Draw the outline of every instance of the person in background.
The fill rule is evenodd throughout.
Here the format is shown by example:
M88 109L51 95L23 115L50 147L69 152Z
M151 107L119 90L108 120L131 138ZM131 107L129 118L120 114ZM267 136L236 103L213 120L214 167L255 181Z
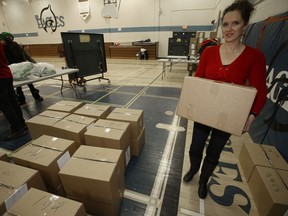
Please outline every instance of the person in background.
M222 20L222 34L224 39L224 43L219 45L207 47L202 53L198 67L195 76L198 77L241 85L251 85L257 89L257 94L244 128L242 132L247 132L256 117L264 106L266 99L266 69L265 56L261 51L245 45L241 41L245 31L247 28L251 14L254 9L253 5L247 0L238 0L233 3L224 10ZM207 185L208 181L219 161L220 155L231 134L225 132L196 122L194 122L192 141L189 152L190 161L191 165L189 170L183 178L184 182L188 182L192 180L193 176L197 173L201 166L203 151L209 135L211 133L210 139L206 151L206 155L202 165L199 183L198 196L204 200L207 196L208 190Z
M4 46L5 54L8 61L8 64L18 63L22 62L27 61L34 63L36 63L36 61L32 58L25 52L24 48L14 41L14 37L11 33L7 32L2 32L0 36L0 39ZM39 95L39 90L35 88L33 84L28 84L28 86L32 95L36 101L42 101L43 99L44 98ZM19 105L22 105L26 103L26 99L22 90L22 86L16 88L17 97Z
M15 92L13 86L13 76L7 62L4 52L4 48L1 42L0 45L0 109L7 119L10 125L11 130L11 134L5 137L4 140L5 141L13 140L20 137L24 136L27 132L26 131L27 127L25 121L23 117L22 111L17 101Z

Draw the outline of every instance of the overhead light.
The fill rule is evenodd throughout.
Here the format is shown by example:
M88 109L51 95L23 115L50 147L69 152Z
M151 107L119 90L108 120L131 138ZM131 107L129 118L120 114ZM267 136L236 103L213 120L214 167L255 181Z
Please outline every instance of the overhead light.
M102 10L102 16L105 18L113 18L117 19L119 15L118 9L117 8L115 4L106 4Z

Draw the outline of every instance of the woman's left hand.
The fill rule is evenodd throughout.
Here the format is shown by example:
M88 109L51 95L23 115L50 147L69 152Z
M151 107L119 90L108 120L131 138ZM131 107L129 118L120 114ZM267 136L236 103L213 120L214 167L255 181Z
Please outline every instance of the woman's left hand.
M243 131L243 133L248 132L250 128L250 127L252 124L255 118L255 115L251 114L249 115L244 128Z

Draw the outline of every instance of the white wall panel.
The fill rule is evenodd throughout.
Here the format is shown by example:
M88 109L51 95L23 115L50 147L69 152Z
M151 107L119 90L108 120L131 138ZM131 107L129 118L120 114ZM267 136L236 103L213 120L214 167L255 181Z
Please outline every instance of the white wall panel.
M90 15L85 21L80 16L79 11L78 0L19 0L15 1L9 0L13 2L5 6L1 5L0 16L0 31L9 31L14 34L18 34L22 37L16 37L17 41L24 44L53 43L61 43L60 32L71 30L80 30L94 32L100 30L104 33L105 41L110 42L129 42L148 39L149 38L153 41L159 41L159 56L163 56L167 55L168 45L168 38L172 36L172 27L185 25L194 27L207 26L211 25L212 20L217 21L219 10L223 11L225 7L233 2L233 0L182 0L178 1L172 0L122 0L120 5L119 18L117 19L106 20L101 16L101 12L104 6L103 0L89 0L90 6ZM257 6L257 9L251 21L257 21L265 18L288 10L287 0L265 0ZM62 16L65 25L57 28L56 32L46 32L38 26L35 16L40 16L41 10L50 4L56 16ZM34 33L34 36L25 36L27 33ZM139 31L132 28L143 28ZM146 31L143 27L147 27Z

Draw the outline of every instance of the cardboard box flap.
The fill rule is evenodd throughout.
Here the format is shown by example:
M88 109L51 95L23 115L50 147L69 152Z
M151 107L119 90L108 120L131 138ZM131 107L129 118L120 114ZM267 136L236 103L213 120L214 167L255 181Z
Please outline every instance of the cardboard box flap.
M98 120L93 124L98 127L109 128L120 130L124 130L124 131L128 129L129 127L129 123L125 122L116 121L104 119L100 119Z
M89 125L97 120L94 118L84 116L80 115L72 114L70 115L65 117L64 120L65 120L78 123L80 124Z
M241 136L256 94L256 89L254 88L237 85L229 83L218 82L202 78L186 76L184 80L183 86L176 112L177 115L227 132L239 136ZM242 97L242 101L238 99Z
M90 127L85 133L85 135L92 136L96 136L98 137L107 139L112 140L120 140L123 135L123 134L125 131L117 129L106 127Z
M83 102L73 101L69 101L63 100L61 101L60 101L52 105L47 108L49 110L57 110L67 112L72 112L77 109L83 105Z
M243 144L247 149L248 152L254 156L250 158L252 159L254 165L257 166L261 166L272 167L265 153L262 149L260 144L258 144L250 142L246 142Z
M109 114L109 118L112 119L119 119L119 120L123 118L123 114L125 116L125 120L130 121L134 121L132 122L138 121L138 120L143 114L143 110L130 109L122 108L116 108Z
M82 203L52 194L39 190L32 188L24 194L22 198L17 201L8 211L11 215L49 215L58 216L69 215L73 216L74 215L78 215L78 211L83 212L86 216L84 207Z
M35 164L39 166L40 165L47 167L55 160L59 158L60 158L63 153L63 152L56 149L46 148L41 147L36 145L30 144L22 148L16 152L12 154L12 159L13 157L15 161L17 164L17 160L28 161L30 161L26 163L30 163Z
M0 183L13 188L18 188L22 185L29 179L37 173L38 173L38 171L28 168L14 164L2 161L0 161L1 172L0 175Z
M105 148L99 147L89 146L85 146L81 145L73 155L74 158L82 158L84 159L97 161L111 163L117 163L122 153L122 150Z
M73 156L64 166L60 171L59 174L70 175L73 173L73 176L76 176L81 178L94 179L105 182L107 181L109 182L115 169L116 169L116 163L110 162L105 161L105 162L97 160L93 160L83 157L75 157Z
M50 126L54 124L60 120L60 119L48 117L46 116L41 116L37 115L26 121L29 127L30 125L29 126L30 122L32 124L43 125Z
M73 113L77 114L90 116L101 117L102 117L103 114L107 113L107 114L111 112L111 106L107 105L90 104L86 104L80 108ZM106 117L106 116L107 115L103 116Z
M269 159L269 160L273 166L274 167L277 169L287 170L288 172L288 164L277 149L276 148L275 146L267 145L261 145L264 150L264 151Z
M32 144L46 148L47 148L60 151L62 152L66 150L69 146L75 143L74 141L61 138L46 135L42 135L42 136L34 140L32 140Z
M71 131L69 132L79 133L85 131L87 126L79 123L69 121L62 119L64 120L61 120L54 124L53 127L58 128L62 130Z
M68 115L70 114L68 113L63 112L48 110L45 111L39 114L41 116L49 117L51 118L62 119Z

